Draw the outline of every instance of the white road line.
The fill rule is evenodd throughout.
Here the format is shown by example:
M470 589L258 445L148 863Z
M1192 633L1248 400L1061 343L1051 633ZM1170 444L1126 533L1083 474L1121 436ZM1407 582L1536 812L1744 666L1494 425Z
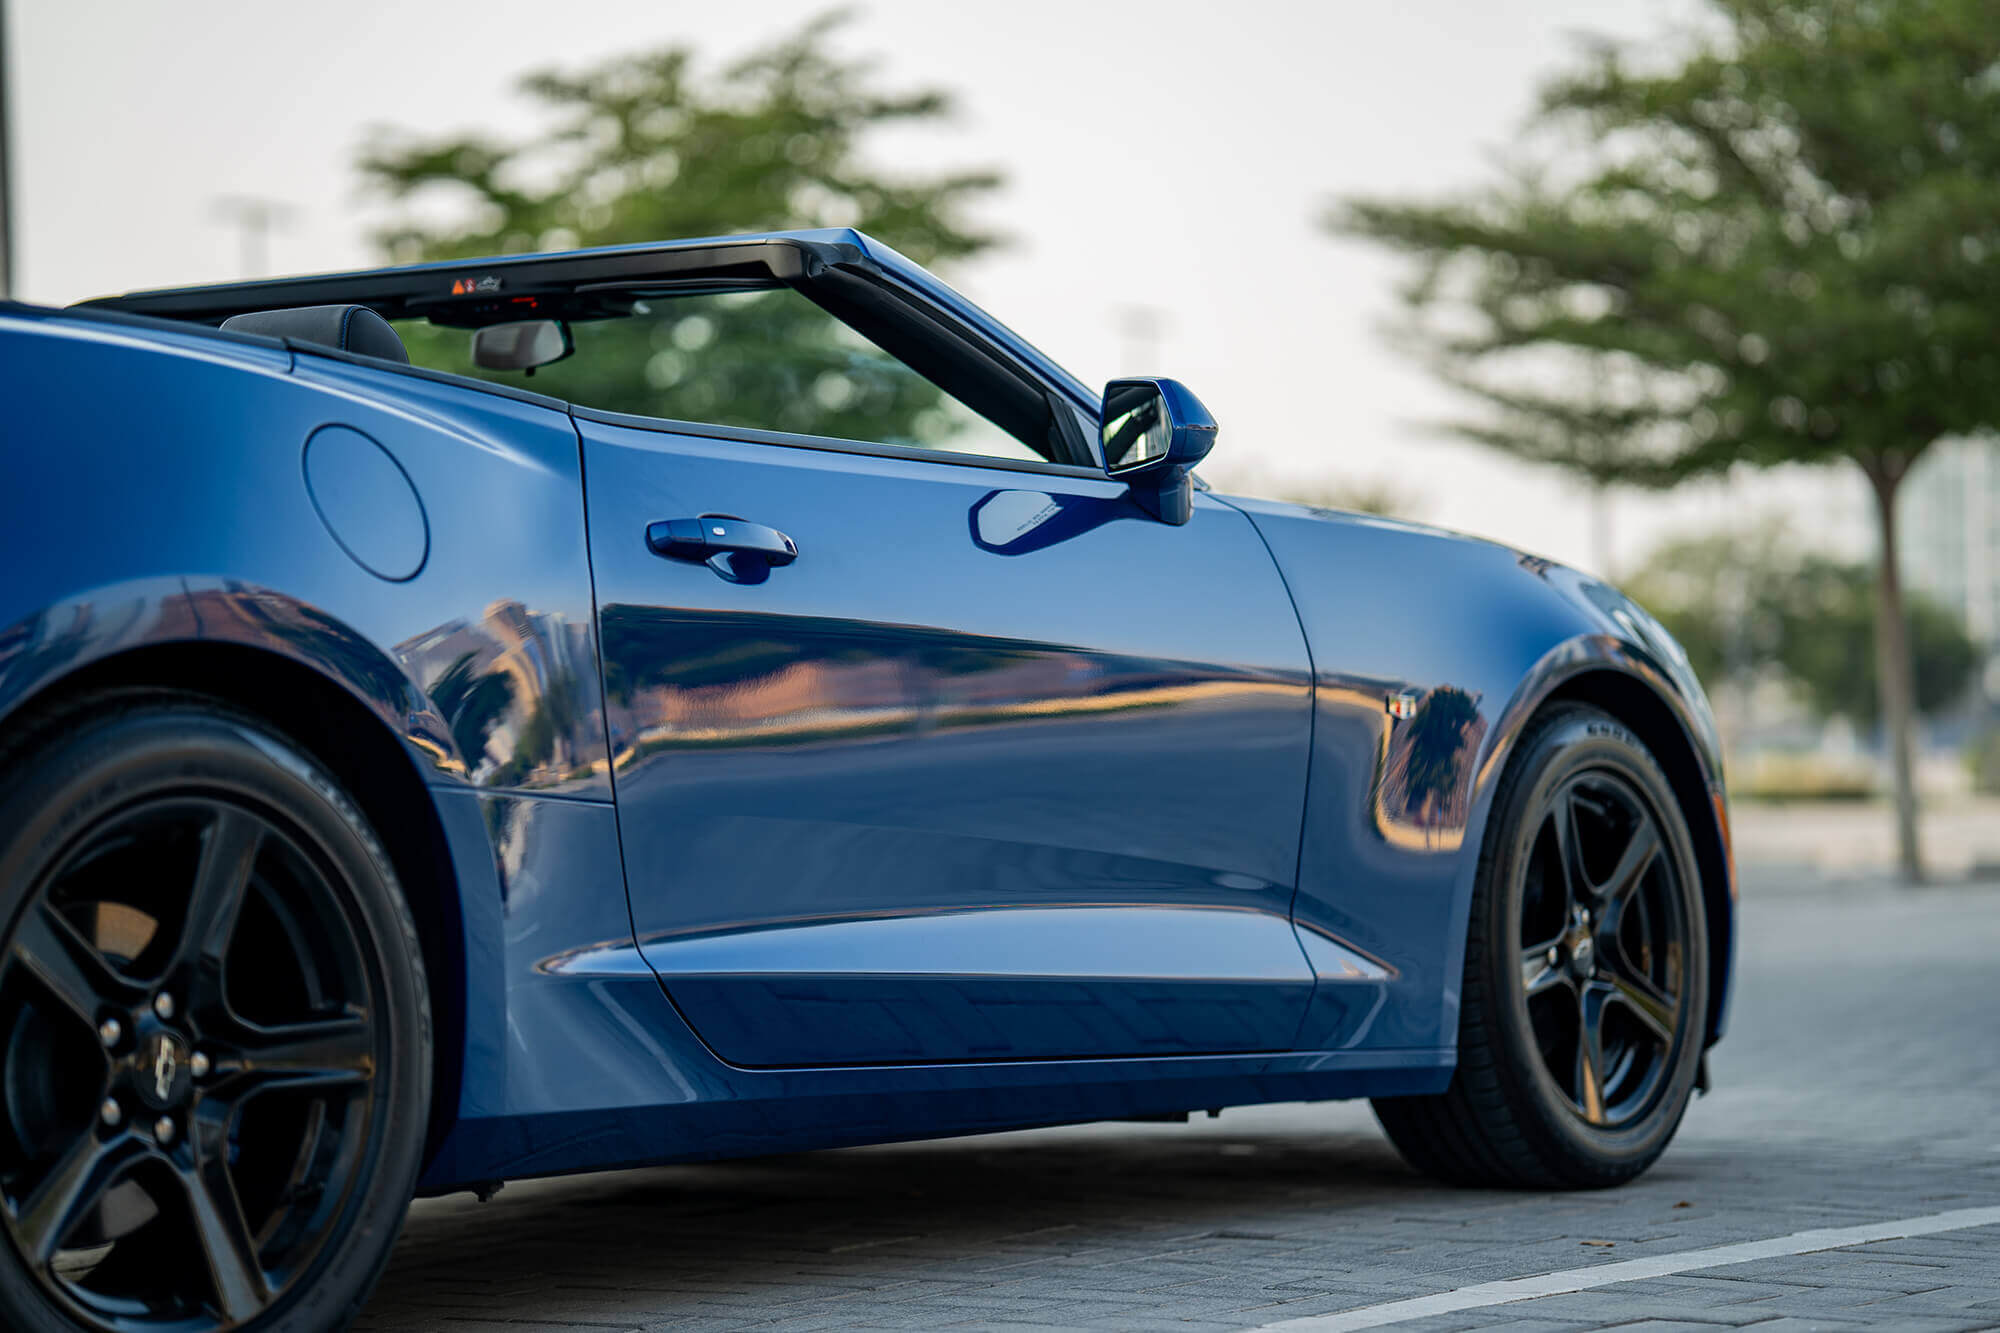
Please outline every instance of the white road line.
M1591 1267L1474 1285L1434 1295L1265 1324L1255 1331L1288 1330L1298 1333L1336 1333L1375 1328L1422 1318L1710 1268L1989 1225L2000 1225L2000 1206L1958 1210L1858 1226L1803 1231L1776 1238L1642 1258Z

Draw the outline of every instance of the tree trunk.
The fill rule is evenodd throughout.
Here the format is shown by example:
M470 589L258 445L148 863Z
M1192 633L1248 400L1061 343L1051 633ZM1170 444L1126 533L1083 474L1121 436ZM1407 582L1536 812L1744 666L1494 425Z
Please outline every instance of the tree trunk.
M1907 466L1899 460L1866 459L1861 463L1875 495L1880 541L1877 574L1875 638L1880 713L1889 746L1893 778L1899 872L1906 883L1917 884L1923 881L1913 757L1915 712L1912 658L1900 576L1895 500Z

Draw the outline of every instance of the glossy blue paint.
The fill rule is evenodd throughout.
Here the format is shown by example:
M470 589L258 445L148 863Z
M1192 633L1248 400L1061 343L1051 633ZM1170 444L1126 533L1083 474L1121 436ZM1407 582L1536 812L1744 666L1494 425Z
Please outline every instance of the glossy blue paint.
M1241 513L1204 499L1185 528L1154 522L1102 476L1038 475L1033 499L983 543L976 533L1000 486L1018 494L1027 476L978 464L870 456L582 421L617 783L635 927L671 994L720 1053L741 1064L842 1063L1289 1048L1313 981L1287 925L1310 732L1305 643L1268 553ZM895 956L908 916L944 912L1005 913L1025 907L1077 910L1059 930L1084 933L1131 967L1090 987L1038 966L1031 942L1003 921L977 930L987 949L959 966L923 969ZM726 512L786 532L800 555L754 583L656 556L645 535L661 516ZM1263 915L1261 979L1279 970L1290 983L1231 985L1204 968L1202 930L1215 907ZM744 951L729 975L678 976L674 940L739 931ZM1105 906L1202 913L1183 930L1120 930ZM836 923L845 961L821 957L810 985L797 978L792 953ZM1066 540L1014 555L1041 516L1070 515ZM1179 1006L1174 1022L1156 1021L1160 1003Z
M1316 665L1314 754L1295 915L1301 926L1323 930L1393 965L1392 999L1362 1041L1396 1048L1453 1034L1469 902L1487 805L1520 727L1557 689L1588 672L1605 671L1640 681L1678 717L1707 789L1722 790L1719 747L1702 693L1670 639L1634 604L1599 582L1496 544L1397 521L1256 500L1230 499L1256 523L1287 575ZM1712 884L1709 907L1723 973L1733 955L1733 897ZM1697 836L1718 837L1713 810L1702 790L1684 811ZM1384 700L1407 690L1420 699L1416 716L1401 722L1388 714ZM1727 985L1722 984L1710 1025L1719 1036Z
M466 1123L437 1155L419 1185L423 1193L440 1193L484 1181L657 1163L695 1161L1164 1115L1244 1104L1436 1093L1448 1083L1452 1060L1448 1050L1361 1054L1341 1052L826 1068L776 1071L733 1071L730 1078L694 1078L662 1088L668 1094L655 1106L525 1115ZM670 1057L685 1048L662 1042Z
M1252 1102L1437 1091L1449 1078L1470 877L1495 784L1528 717L1557 692L1612 677L1656 700L1687 757L1689 822L1719 850L1720 768L1708 710L1671 639L1604 584L1503 548L1390 521L1200 494L1174 527L1101 472L573 413L545 398L194 326L1 306L0 733L49 690L164 645L222 645L279 656L355 698L420 775L452 875L412 890L449 895L433 979L464 1017L438 1085L449 1092L423 1189L512 1176L1162 1113ZM974 330L1094 438L1098 397L936 278L864 236L832 231L598 251L617 265L721 244L761 255L797 242L836 247L897 297ZM666 559L647 542L649 524L731 514L793 543L791 564L746 548ZM1719 959L1733 951L1733 904L1718 850L1709 905ZM455 262L391 275L421 284L468 269ZM297 285L232 288L232 302Z
M1316 980L1285 917L1252 909L1070 906L943 911L723 932L654 943L643 950L683 1013L720 1057L742 1065L795 1066L1289 1049Z
M0 498L0 714L74 670L117 652L169 643L220 642L273 651L312 668L355 696L399 736L430 781L609 798L575 433L563 410L411 377L384 393L380 373L326 358L298 357L265 341L152 329L49 314L0 318L0 361L11 393L6 443L9 484ZM429 507L430 552L418 577L389 585L351 558L321 520L300 461L307 440L332 423L362 433L388 451ZM409 549L408 512L390 508L390 532L367 528L365 513L345 511L349 540L388 552Z
M459 1142L517 1118L651 1106L673 1097L674 1068L662 1055L659 1034L681 1027L656 980L632 946L614 812L608 804L550 797L494 794L457 787L433 791L458 868L468 980L466 1068L454 1125L440 1150L446 1161L460 1156Z
M373 439L347 426L329 425L317 429L306 441L303 460L307 491L329 534L355 562L372 574L392 582L404 582L419 573L429 552L429 526L419 494L392 455Z

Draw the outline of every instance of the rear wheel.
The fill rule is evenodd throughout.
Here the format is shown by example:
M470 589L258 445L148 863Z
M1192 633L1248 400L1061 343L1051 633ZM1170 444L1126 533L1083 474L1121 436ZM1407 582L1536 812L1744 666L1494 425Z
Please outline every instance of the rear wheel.
M350 1320L374 1283L409 1204L428 1107L430 1019L415 932L384 852L352 801L313 761L263 726L204 700L145 694L107 699L65 713L1 756L0 817L0 1025L6 1032L0 1157L0 1323L14 1330L336 1329Z
M1657 762L1640 740L1606 713L1566 704L1541 715L1530 727L1498 792L1478 871L1467 941L1456 1073L1442 1095L1377 1100L1376 1114L1403 1156L1419 1169L1453 1183L1540 1188L1609 1186L1630 1180L1651 1165L1672 1138L1691 1095L1702 1048L1708 989L1708 960L1699 876L1685 819Z

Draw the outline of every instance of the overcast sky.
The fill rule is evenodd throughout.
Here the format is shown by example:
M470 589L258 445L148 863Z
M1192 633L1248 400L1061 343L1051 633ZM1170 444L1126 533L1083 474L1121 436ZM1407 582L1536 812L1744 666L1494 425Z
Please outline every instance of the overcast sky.
M1400 265L1371 250L1324 236L1315 221L1330 199L1350 193L1435 194L1484 180L1524 119L1536 80L1574 56L1578 33L1645 39L1692 13L1692 0L1230 0L1010 0L1009 4L863 0L839 44L876 57L889 85L941 84L959 99L951 124L884 137L873 152L885 167L997 166L1008 180L978 216L1014 239L1005 251L949 273L955 284L1089 382L1149 371L1186 380L1223 425L1207 475L1221 486L1256 490L1285 479L1383 483L1420 500L1421 517L1591 566L1590 524L1582 493L1558 476L1428 436L1420 423L1453 413L1453 400L1382 341ZM382 205L361 195L351 161L369 128L526 130L535 122L512 86L525 69L586 64L621 51L687 41L719 64L827 9L819 0L724 4L629 0L224 3L220 0L16 0L9 6L15 146L17 297L58 304L121 289L238 277L240 248L217 200L248 195L282 200L292 219L270 242L271 269L293 273L373 263L366 231ZM1724 501L1718 487L1614 502L1616 562L1628 566L1663 534L1783 500L1812 510L1857 503L1846 481L1793 480ZM1151 364L1128 364L1142 349L1120 331L1120 311L1155 308L1166 322Z

